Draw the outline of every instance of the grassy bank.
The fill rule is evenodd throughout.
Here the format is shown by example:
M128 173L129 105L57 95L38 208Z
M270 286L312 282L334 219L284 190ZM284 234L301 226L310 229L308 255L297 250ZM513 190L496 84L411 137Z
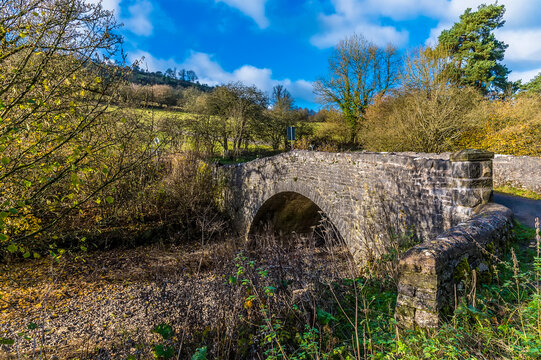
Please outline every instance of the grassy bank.
M496 187L495 186L494 191L512 195L517 196L523 197L536 200L541 200L541 194L535 192L531 190L512 187L510 186L502 186L500 187Z

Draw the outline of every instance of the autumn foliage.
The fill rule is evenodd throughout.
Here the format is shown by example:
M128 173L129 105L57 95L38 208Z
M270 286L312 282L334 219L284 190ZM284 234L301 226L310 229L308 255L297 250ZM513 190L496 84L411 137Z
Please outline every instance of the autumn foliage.
M27 257L40 255L33 250L55 242L61 230L77 230L83 222L98 223L102 221L98 208L114 206L116 191L114 185L151 158L153 137L148 126L119 106L118 91L124 77L122 67L111 65L111 57L118 53L121 40L115 33L117 26L112 15L97 5L90 5L80 0L0 0L0 189L0 249Z

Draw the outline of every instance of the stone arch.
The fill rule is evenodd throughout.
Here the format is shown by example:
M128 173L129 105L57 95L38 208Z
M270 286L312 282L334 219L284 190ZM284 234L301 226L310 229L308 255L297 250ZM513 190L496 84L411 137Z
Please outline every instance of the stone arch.
M313 200L318 197L308 191L296 191L290 190L277 191L264 199L254 209L253 213L248 222L247 232L247 236L253 235L264 229L270 223L273 229L281 232L287 235L294 232L298 234L310 234L324 219L326 225L332 228L333 237L339 241L344 242L344 229L339 229L333 218L334 213L332 209Z

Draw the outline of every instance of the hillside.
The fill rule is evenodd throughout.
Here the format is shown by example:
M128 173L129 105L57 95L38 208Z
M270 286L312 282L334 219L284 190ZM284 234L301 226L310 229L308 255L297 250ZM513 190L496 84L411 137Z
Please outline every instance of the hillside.
M177 88L187 88L194 87L201 91L210 91L213 87L204 84L200 84L194 72L190 70L188 71L182 70L177 73L176 70L168 69L164 74L161 71L153 72L146 71L136 67L129 76L128 80L132 83L140 85L168 85ZM185 75L190 74L191 76Z

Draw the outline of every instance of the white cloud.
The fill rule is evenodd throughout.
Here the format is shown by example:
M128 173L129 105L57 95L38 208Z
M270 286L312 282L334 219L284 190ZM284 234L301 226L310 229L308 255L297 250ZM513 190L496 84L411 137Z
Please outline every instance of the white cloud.
M389 16L393 14L400 14L400 17L407 17L412 7L407 5L411 0L404 1L394 0L331 0L335 10L333 14L327 15L322 13L318 16L321 29L319 33L314 35L311 39L312 44L320 48L324 48L331 47L335 45L346 37L354 33L361 34L369 40L379 45L385 45L390 42L398 46L404 45L408 42L409 36L409 32L405 30L399 30L392 26L385 26L378 23L380 16ZM405 10L397 12L391 9L404 9ZM419 3L427 2L429 0L423 0Z
M322 33L312 36L311 43L319 48L325 48L334 46L347 37L355 33L363 35L367 39L382 47L390 42L396 46L405 45L408 41L409 35L408 31L399 31L395 28L391 26L381 26L375 25L365 22L359 22L354 24L328 17L322 19L322 22L328 25L327 30ZM330 25L334 23L337 25Z
M153 25L150 19L150 17L153 11L153 6L151 2L145 0L141 0L128 7L128 11L131 16L124 20L124 23L127 29L137 35L144 36L148 36L152 34L153 30Z
M366 16L368 15L378 17L382 16L390 18L397 21L404 20L413 19L420 15L423 15L431 17L437 17L442 16L445 9L446 0L337 0L333 3L351 3L351 5L348 4L349 9L354 8L358 9L358 11Z
M222 2L232 7L237 9L243 13L247 16L253 19L262 30L270 25L269 21L265 14L265 5L267 0L214 0L217 2Z
M509 45L505 53L505 59L509 61L515 62L523 60L541 62L541 27L536 29L510 30L501 29L496 33L496 37Z
M303 80L280 79L282 80L273 79L272 70L267 68L258 68L251 65L244 65L237 69L231 72L224 70L218 62L213 59L210 54L199 52L192 52L190 56L182 63L176 62L173 58L165 59L157 59L147 52L139 51L128 55L128 59L132 62L143 57L145 58L140 67L152 71L163 71L168 68L187 69L193 70L197 75L200 82L212 86L239 81L249 86L253 85L266 92L270 93L273 87L280 84L286 87L295 98L301 99L310 102L314 102L315 98L312 91L313 86L311 82Z
M533 69L525 71L513 71L508 75L509 80L513 81L522 80L523 85L524 84L528 82L541 72L541 68L535 68L537 69Z
M148 36L152 35L154 28L151 18L154 10L154 6L152 2L147 0L138 0L132 1L130 6L127 8L129 15L128 17L121 15L121 3L127 3L122 0L86 0L90 3L96 4L100 2L105 10L113 11L118 21L124 23L126 29L139 36Z

